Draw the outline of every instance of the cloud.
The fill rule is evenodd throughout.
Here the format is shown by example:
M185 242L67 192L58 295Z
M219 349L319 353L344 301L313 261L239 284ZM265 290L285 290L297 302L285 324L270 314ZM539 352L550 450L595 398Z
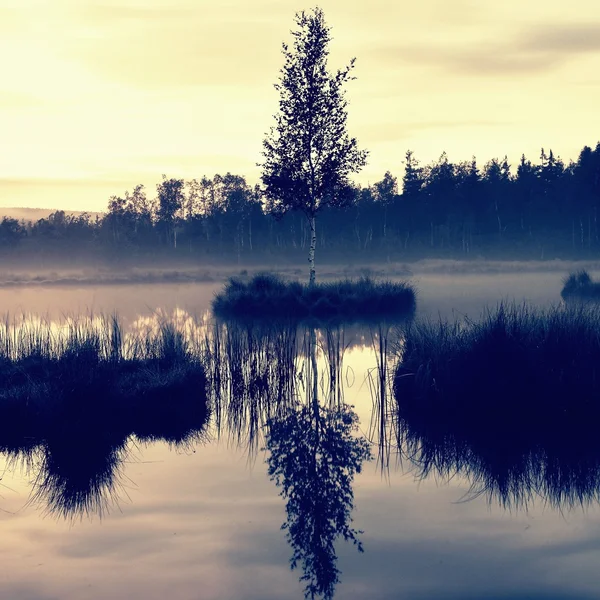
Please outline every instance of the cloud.
M83 21L94 22L106 24L113 24L117 21L122 20L145 20L152 19L164 22L168 20L191 16L194 12L191 8L183 6L129 6L121 4L112 3L92 3L78 7L77 13Z
M536 52L547 52L554 53L564 56L568 54L578 54L592 52L600 52L600 23L581 23L562 26L555 26L535 29L528 34L524 35L521 44L521 49Z
M381 59L396 63L404 63L435 68L448 72L470 76L525 75L550 69L560 62L559 58L547 53L536 53L524 54L520 52L513 46L487 44L473 44L467 47L454 48L441 45L435 46L402 45L394 47L380 48L378 52Z
M600 52L600 23L594 24L571 24L562 26L554 25L536 26L511 37L502 42L480 41L464 45L451 44L405 45L382 47L377 49L378 56L389 62L400 62L437 68L468 76L524 76L552 71L581 54Z
M510 124L505 121L490 121L482 120L464 121L458 120L454 121L444 120L434 121L386 122L365 124L365 130L363 135L368 136L370 143L394 142L418 135L422 131L434 130L461 129L473 127L489 128L492 127L504 127Z

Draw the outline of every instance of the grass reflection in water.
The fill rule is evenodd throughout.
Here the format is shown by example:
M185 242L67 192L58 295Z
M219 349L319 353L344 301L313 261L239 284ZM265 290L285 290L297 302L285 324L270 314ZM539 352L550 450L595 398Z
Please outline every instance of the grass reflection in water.
M0 450L7 457L9 468L24 467L34 480L30 503L42 504L49 513L68 518L84 515L103 514L119 499L122 465L130 452L131 444L162 439L177 446L201 438L209 417L204 359L192 350L188 342L172 323L162 322L153 335L124 334L117 318L92 317L58 323L28 319L4 323L0 328Z
M419 323L408 329L401 358L395 371L394 390L397 417L394 427L398 445L416 468L419 478L437 475L448 479L459 473L472 483L466 499L482 494L508 508L525 508L536 500L562 509L600 501L600 445L597 434L597 423L600 416L600 310L590 307L558 307L543 311L526 306L501 304L477 322Z
M361 471L362 463L371 459L370 443L358 433L358 418L352 407L344 403L341 379L344 352L351 342L345 336L345 328L340 324L302 324L290 321L230 321L216 324L210 355L214 361L209 370L212 380L210 388L215 395L213 402L218 431L228 432L233 442L246 448L252 457L262 447L268 467L268 474L280 489L280 495L285 499L287 520L282 526L292 550L291 568L301 568L306 598L332 598L340 576L334 542L339 538L352 542L361 552L360 532L351 526L354 497L352 486L355 474Z

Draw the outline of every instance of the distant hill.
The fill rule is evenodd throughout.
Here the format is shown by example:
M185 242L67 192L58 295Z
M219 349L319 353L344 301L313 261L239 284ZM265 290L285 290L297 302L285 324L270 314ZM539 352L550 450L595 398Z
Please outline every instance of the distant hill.
M0 207L0 220L5 217L10 217L19 220L34 222L47 217L52 213L53 213L60 209L31 208L9 207ZM96 211L82 211L65 210L64 212L69 215L80 215L86 212L93 218L96 216L100 216L104 214Z

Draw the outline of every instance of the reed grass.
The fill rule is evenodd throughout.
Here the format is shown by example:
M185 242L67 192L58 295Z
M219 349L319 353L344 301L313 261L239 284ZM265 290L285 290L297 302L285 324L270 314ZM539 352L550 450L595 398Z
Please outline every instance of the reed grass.
M509 436L530 436L532 431L540 430L561 432L570 426L578 431L587 430L600 415L600 309L588 306L563 306L542 310L523 305L501 303L494 310L488 310L479 322L415 322L408 327L400 360L395 372L394 393L400 414L451 424L459 429L490 430L497 428Z
M0 326L0 439L10 435L17 439L25 435L36 437L47 428L48 424L58 420L78 426L87 419L113 427L115 419L136 419L139 427L158 411L157 420L168 422L167 416L190 397L195 403L205 404L207 399L204 357L193 351L182 333L171 323L162 323L154 334L146 336L125 334L117 317L89 317L82 319L66 319L59 323L36 319L6 320Z
M212 304L214 313L222 318L241 317L277 317L301 319L317 318L321 319L344 318L361 320L369 317L388 316L406 316L414 314L416 299L415 289L408 282L377 282L367 277L355 281L349 280L315 284L311 286L296 281L287 282L275 274L262 273L255 276L247 282L235 277L230 279L222 292L215 297Z
M161 322L150 331L125 332L117 317L91 316L79 319L67 318L58 323L34 318L6 319L0 324L0 450L11 464L19 465L33 475L32 503L45 505L47 512L63 517L104 514L116 502L123 489L121 478L122 464L129 454L130 445L160 440L176 446L192 444L202 440L210 415L204 357L173 322Z
M497 497L505 506L523 506L536 496L555 506L583 504L600 498L600 447L597 434L597 423L600 416L600 310L594 306L578 305L559 306L544 310L522 305L501 303L494 309L487 311L479 321L426 321L413 324L408 328L395 373L393 390L396 404L398 445L417 464L421 477L434 473L450 478L457 473L468 477L473 485L468 496L483 494Z

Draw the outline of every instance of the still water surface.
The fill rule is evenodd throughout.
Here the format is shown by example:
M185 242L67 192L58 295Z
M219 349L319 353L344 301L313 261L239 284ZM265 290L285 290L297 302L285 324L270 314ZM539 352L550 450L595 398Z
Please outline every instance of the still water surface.
M281 488L267 475L273 456L261 429L251 435L252 419L238 419L245 427L232 425L231 405L224 401L219 423L214 412L201 441L178 448L162 443L130 443L121 466L116 497L109 498L108 513L73 515L68 519L51 512L43 501L30 502L36 473L4 460L0 485L0 597L24 600L123 598L170 599L296 599L304 596L303 567L289 570L293 548L281 527L288 517ZM395 451L388 419L384 425L389 446L384 443L373 410L377 382L379 329L336 331L332 342L320 331L319 394L327 397L327 349L340 341L345 348L339 372L344 404L352 405L358 417L358 431L353 439L369 439L373 456L352 479L353 520L365 553L340 537L335 542L340 581L335 588L335 598L465 599L485 598L584 599L600 596L600 509L595 499L573 507L538 498L523 505L502 506L497 498L484 493L475 498L468 476L431 476L421 481L418 466ZM199 284L182 286L135 286L0 290L0 304L6 312L45 314L50 318L83 312L118 312L129 325L158 311L170 315L177 309L191 315L203 316L219 284ZM478 316L483 308L502 299L528 300L540 306L558 302L563 272L482 275L423 275L416 278L420 316ZM296 357L299 372L307 368L309 357ZM307 395L310 385L306 375L300 387ZM388 331L391 346L398 332Z

